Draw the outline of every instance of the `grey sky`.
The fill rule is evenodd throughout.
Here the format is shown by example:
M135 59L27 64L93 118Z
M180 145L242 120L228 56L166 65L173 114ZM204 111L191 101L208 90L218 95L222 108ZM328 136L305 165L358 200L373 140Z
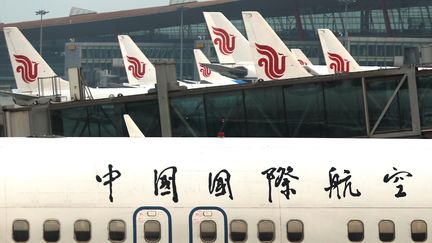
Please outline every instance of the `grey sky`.
M44 9L50 12L43 18L67 17L69 14L71 7L77 7L92 10L98 12L98 13L141 8L156 6L168 5L169 0L0 0L0 22L7 23L36 20L41 17L35 15L35 11L39 9Z

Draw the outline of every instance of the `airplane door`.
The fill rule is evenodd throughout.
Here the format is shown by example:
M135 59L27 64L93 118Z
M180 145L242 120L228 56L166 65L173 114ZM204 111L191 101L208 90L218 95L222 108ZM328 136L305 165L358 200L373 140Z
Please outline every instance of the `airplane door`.
M172 243L172 223L171 216L170 212L166 209L162 207L142 207L137 209L134 213L133 218L133 237L134 243L145 243L149 242L156 243L158 242L163 243Z
M228 243L228 227L227 216L224 210L218 207L196 207L190 212L189 217L189 243L205 243L209 242L216 243Z

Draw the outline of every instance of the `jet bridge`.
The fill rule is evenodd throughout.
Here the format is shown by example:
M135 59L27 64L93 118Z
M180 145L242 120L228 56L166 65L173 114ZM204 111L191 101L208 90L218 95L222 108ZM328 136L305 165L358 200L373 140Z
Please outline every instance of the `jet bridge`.
M158 92L144 95L126 96L107 99L57 103L48 104L47 109L50 123L49 132L54 135L67 136L128 136L122 115L128 113L147 137L156 137L164 135L190 137L215 137L222 131L225 137L391 137L395 138L410 137L429 137L432 133L432 70L417 70L416 66L363 72L338 74L295 79L222 86L184 90L170 90L158 101ZM176 80L172 75L166 75L171 79Z

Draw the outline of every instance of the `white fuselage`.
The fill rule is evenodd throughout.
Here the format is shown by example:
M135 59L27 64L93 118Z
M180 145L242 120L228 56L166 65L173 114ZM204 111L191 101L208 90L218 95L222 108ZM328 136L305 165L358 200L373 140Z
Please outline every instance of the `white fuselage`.
M75 242L74 226L76 222L89 222L91 237L88 242L109 242L109 231L125 232L125 239L111 242L147 242L144 237L149 237L150 242L200 243L205 242L227 243L233 242L232 237L242 237L241 232L245 232L248 243L268 242L289 243L288 237L301 236L304 243L329 242L335 243L352 242L348 239L350 222L362 222L363 242L380 242L379 224L384 220L394 222L394 243L413 242L411 224L425 222L430 228L432 215L430 208L432 204L430 176L432 169L429 161L432 144L429 140L315 139L281 139L159 138L153 139L105 138L62 138L48 139L26 138L2 138L0 142L0 149L2 153L3 168L0 172L0 242L13 242L13 233L22 234L23 228L19 223L28 222L29 242L44 242L44 234L55 238L56 230L52 223L58 224L60 234L57 243ZM396 197L399 184L405 193L405 197ZM51 159L37 155L49 151ZM389 227L384 227L387 233L393 232ZM124 231L118 224L126 225ZM14 230L14 223L21 226ZM395 182L396 177L404 178ZM419 227L414 232L422 232Z

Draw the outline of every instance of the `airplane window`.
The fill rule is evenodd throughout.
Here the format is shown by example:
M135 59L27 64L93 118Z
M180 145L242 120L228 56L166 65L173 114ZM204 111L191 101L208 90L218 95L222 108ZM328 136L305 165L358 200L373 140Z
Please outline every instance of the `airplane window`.
M247 238L247 223L243 220L232 220L230 226L230 236L232 241L235 242L245 242Z
M124 221L120 220L113 220L109 222L109 240L112 242L122 242L125 240L126 236L126 225Z
M425 221L421 220L414 220L411 224L411 236L413 241L417 242L421 242L426 241L427 237L427 225Z
M13 223L13 228L12 226L13 234L13 240L16 242L27 242L29 239L29 225L28 221L24 220L15 220Z
M43 237L45 241L50 242L55 242L59 241L60 237L60 224L58 220L46 220L43 225Z
M395 227L393 222L389 220L383 220L379 222L379 237L381 241L385 242L389 242L394 240L395 236Z
M301 242L303 239L303 230L304 232L303 223L299 220L290 220L287 224L287 236L289 241L292 242Z
M149 220L144 223L144 237L147 243L148 242L159 242L161 238L161 226L159 222L155 220Z
M89 221L87 220L77 220L74 224L74 236L75 240L81 242L90 241L91 237L91 226Z
M364 226L361 220L352 220L348 222L348 237L350 241L357 242L363 241L364 235Z
M262 242L271 242L274 240L275 236L275 227L273 222L269 220L263 220L258 223L258 239Z
M200 227L200 236L202 241L205 242L213 242L216 240L217 234L217 227L215 222L211 220L205 220L201 222Z

